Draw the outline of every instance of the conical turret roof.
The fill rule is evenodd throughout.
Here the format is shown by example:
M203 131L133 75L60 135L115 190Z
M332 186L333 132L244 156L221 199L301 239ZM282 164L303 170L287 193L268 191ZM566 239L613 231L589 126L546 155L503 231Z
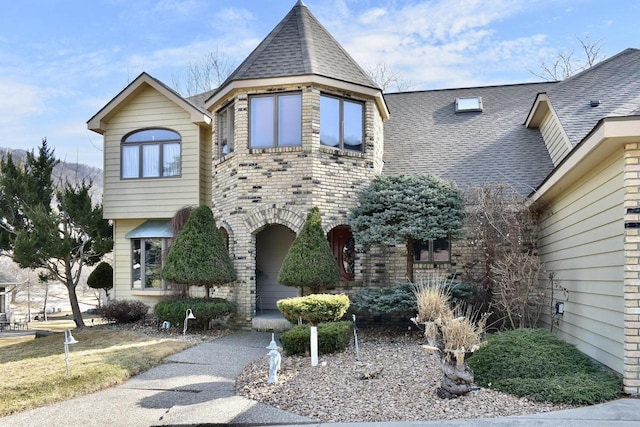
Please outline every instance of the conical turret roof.
M313 74L373 88L379 88L364 71L320 23L302 2L298 1L291 10L270 33L220 87L222 88L232 81L239 80L297 76Z

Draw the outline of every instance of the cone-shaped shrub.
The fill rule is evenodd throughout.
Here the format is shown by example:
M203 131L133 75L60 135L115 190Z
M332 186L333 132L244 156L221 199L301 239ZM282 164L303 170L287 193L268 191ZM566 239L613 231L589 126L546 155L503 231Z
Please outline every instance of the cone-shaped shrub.
M223 239L218 229L211 209L207 206L200 206L192 212L187 222L176 238L168 254L162 273L162 278L178 284L204 286L208 298L210 287L231 282L236 279L236 274Z
M278 281L284 285L298 287L309 287L313 293L318 293L322 287L334 285L340 281L340 273L321 223L320 211L317 207L313 207L310 212L302 229L292 244L284 260L279 273Z

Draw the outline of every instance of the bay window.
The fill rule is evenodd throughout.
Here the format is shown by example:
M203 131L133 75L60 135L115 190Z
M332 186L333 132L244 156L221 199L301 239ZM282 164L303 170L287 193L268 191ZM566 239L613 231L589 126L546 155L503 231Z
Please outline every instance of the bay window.
M234 119L235 115L234 110L234 104L230 104L222 109L218 114L218 142L219 152L218 150L219 158L234 151Z

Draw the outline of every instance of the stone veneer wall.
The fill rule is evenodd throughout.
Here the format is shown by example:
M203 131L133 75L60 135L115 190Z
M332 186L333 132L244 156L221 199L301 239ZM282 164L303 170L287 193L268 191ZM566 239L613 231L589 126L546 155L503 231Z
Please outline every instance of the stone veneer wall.
M243 326L249 325L255 311L255 250L256 234L269 224L282 224L298 234L311 207L318 206L323 216L323 225L326 231L338 225L346 224L349 208L355 204L358 191L366 186L382 170L382 121L373 100L360 99L365 102L365 153L351 153L320 146L319 136L320 116L319 108L321 91L356 99L355 95L313 86L286 86L282 87L238 92L225 102L233 101L235 113L234 152L221 158L214 153L212 204L219 226L223 226L229 234L230 250L238 275L236 287L225 294L232 296L238 305L238 322ZM250 94L287 92L297 91L302 93L302 146L260 149L248 149L249 111L249 98ZM214 119L212 138L217 151L217 123Z
M625 227L624 240L625 260L624 283L624 364L623 381L625 393L635 395L640 394L640 239L639 228ZM633 213L628 210L640 208L640 144L635 143L625 145L624 164L624 193L625 223L631 222L636 223L640 222L640 214Z

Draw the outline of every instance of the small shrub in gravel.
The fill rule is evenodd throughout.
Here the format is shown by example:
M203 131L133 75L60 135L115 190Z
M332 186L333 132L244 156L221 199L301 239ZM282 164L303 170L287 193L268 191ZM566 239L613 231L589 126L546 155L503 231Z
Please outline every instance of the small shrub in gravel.
M187 299L182 299L161 301L156 304L153 311L160 321L168 321L173 325L182 325L184 321L187 309L191 309L196 319L189 321L189 325L196 329L206 330L212 320L218 320L235 313L236 309L235 303L221 298L191 298Z
M593 404L616 398L620 394L621 386L620 379L613 373L606 371L573 346L562 341L548 332L538 329L518 329L496 334L490 337L487 344L473 354L468 363L475 373L475 380L479 385L544 402L574 404Z
M315 326L321 322L330 322L339 320L346 312L349 307L350 303L349 297L345 295L321 294L312 294L307 296L284 299L277 301L277 307L286 319L293 323L297 323L299 317Z
M103 315L107 320L116 322L117 323L132 323L141 320L148 311L149 307L140 301L126 300L113 300L103 306L102 311Z
M320 354L327 354L344 351L351 340L352 328L352 323L347 321L338 322L322 323L318 325L318 349ZM283 345L283 349L286 355L307 354L310 352L310 325L298 325L282 334L281 338Z

